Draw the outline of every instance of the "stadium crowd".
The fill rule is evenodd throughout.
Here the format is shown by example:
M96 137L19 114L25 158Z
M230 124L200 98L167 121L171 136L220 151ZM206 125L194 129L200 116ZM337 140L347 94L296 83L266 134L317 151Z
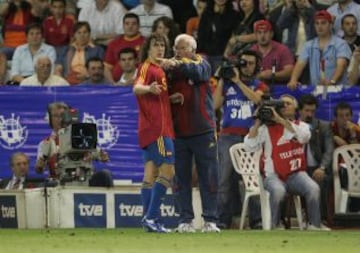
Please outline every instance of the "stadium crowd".
M171 0L126 0L0 0L2 39L0 46L0 85L45 86L102 85L127 86L134 85L134 92L138 99L140 110L139 136L145 159L145 175L141 193L147 213L142 222L147 231L168 232L158 219L158 210L163 196L172 183L173 165L175 169L173 189L177 197L177 207L181 217L178 232L195 232L192 222L194 215L191 203L191 179L193 167L197 170L205 223L203 232L219 232L232 227L233 219L239 212L240 202L239 179L232 167L229 151L231 145L246 140L251 147L262 142L256 138L265 128L252 118L265 96L271 96L272 85L282 85L294 90L300 85L343 86L358 85L360 76L360 1L350 0L325 1L315 0ZM297 192L299 179L307 189L302 189L308 207L309 229L329 230L320 220L330 225L332 189L332 155L335 147L360 142L359 126L351 122L352 106L344 102L337 105L333 122L320 121L314 117L317 107L316 98L309 93L298 100L285 95L285 108L298 111L302 129L295 124L294 112L275 113L274 119L286 136L299 137L296 148L303 150L305 164L296 169L306 170L293 180L281 177L276 168L272 168L273 178L266 174L265 187L270 191L272 210L279 210L286 191ZM250 207L250 228L262 228L258 200L254 200ZM273 216L273 228L281 228L280 215ZM10 160L12 166L20 156L26 166L27 156L17 155ZM280 189L273 186L280 180L287 186ZM10 188L19 183L15 179L3 187ZM157 114L144 124L151 110ZM172 109L163 113L157 110L168 106ZM164 130L157 120L165 123L169 129ZM358 202L352 202L352 208L358 211ZM214 138L217 128L219 139Z

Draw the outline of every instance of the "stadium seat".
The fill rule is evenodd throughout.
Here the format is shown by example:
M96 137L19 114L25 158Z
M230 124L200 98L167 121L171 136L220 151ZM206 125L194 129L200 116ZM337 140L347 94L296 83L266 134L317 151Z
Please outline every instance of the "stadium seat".
M360 144L351 144L339 147L334 150L333 161L334 188L335 206L335 214L347 212L348 202L349 197L360 198ZM339 170L341 167L347 170L347 180L348 184L347 189L341 189Z
M245 186L245 194L242 209L240 224L239 229L243 229L248 207L249 198L258 195L260 196L261 209L262 223L263 230L271 230L271 217L270 200L270 196L269 192L264 189L262 178L260 174L260 158L262 151L260 150L252 152L246 151L243 143L239 143L234 145L230 149L230 153L232 161L235 171L241 175ZM294 194L293 198L294 200L297 218L300 230L302 229L302 221L301 204L300 197Z

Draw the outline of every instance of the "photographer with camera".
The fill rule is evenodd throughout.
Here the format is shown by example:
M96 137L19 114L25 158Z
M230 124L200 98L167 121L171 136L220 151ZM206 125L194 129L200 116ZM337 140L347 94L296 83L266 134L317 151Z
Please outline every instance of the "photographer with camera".
M239 208L241 204L234 204L240 199L239 194L238 177L233 168L230 156L229 149L232 145L243 141L244 137L248 132L250 127L253 123L253 114L255 105L259 104L264 94L268 92L268 87L262 82L255 78L259 70L260 58L255 51L244 51L236 61L231 62L227 61L223 63L221 68L217 72L219 79L218 85L214 94L214 105L216 110L222 107L223 112L221 129L219 137L219 150L220 176L218 198L219 226L223 228L230 228L233 216L237 212L231 207ZM258 204L252 200L250 202L250 227L255 228L259 228L261 218Z
M245 145L248 150L256 150L263 149L264 173L264 187L270 194L270 201L272 221L272 227L275 228L279 227L280 217L280 207L285 197L287 192L305 197L309 223L308 230L330 230L321 224L320 211L320 188L309 176L306 172L306 161L304 148L305 144L309 142L311 135L309 127L306 123L295 119L297 104L295 97L286 94L280 97L285 105L277 112L272 106L272 124L263 124L261 120L257 118L254 125L250 130L244 141ZM257 111L254 116L258 116Z
M61 139L67 131L67 127L71 127L72 122L69 118L73 109L63 102L55 102L48 105L47 116L49 120L49 124L53 131L50 136L41 141L38 147L37 159L35 167L35 171L42 174L47 166L49 170L49 178L55 185L59 183L68 185L93 186L104 186L109 187L113 186L112 176L110 172L106 170L95 172L92 163L95 159L106 163L109 159L108 154L102 150L96 150L94 146L92 151L77 151L77 153L68 153L64 154L61 149ZM96 141L91 143L96 145ZM78 131L85 131L85 127L84 129ZM96 130L92 132L97 134ZM96 126L92 127L96 129Z

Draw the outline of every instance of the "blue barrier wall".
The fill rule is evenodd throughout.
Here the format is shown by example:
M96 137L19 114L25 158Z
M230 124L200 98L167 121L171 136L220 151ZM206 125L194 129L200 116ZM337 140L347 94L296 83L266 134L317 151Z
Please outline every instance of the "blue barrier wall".
M129 179L140 183L143 173L143 164L137 138L137 106L131 88L107 87L76 87L55 88L5 87L0 87L0 178L9 177L11 173L8 162L10 155L15 152L20 151L27 153L31 160L30 176L35 176L34 168L38 143L51 132L45 118L47 105L54 101L62 101L80 110L80 120L97 123L99 134L99 145L109 153L111 161L106 164L95 164L99 168L107 168L112 171L116 179ZM329 93L326 100L319 96L319 104L318 117L330 121L333 117L333 109L336 104L341 101L349 102L354 107L354 121L358 122L360 110L360 87L352 87L337 93ZM271 91L274 98L288 92L298 98L303 93L313 92L315 87L302 87L294 91L290 91L286 87L274 86Z

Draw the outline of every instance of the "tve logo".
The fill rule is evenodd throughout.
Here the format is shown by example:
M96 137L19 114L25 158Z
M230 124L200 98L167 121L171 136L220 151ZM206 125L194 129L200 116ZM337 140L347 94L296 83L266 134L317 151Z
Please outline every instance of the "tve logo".
M106 194L78 194L74 193L74 209L75 227L106 227Z
M18 226L17 218L16 205L16 196L0 196L0 227L3 228L17 228Z
M137 227L141 226L141 220L143 216L143 207L141 203L141 198L140 194L115 194L115 223L116 227ZM161 221L168 227L173 227L177 226L177 218L178 214L175 213L175 207L173 203L173 195L166 195L160 207Z

